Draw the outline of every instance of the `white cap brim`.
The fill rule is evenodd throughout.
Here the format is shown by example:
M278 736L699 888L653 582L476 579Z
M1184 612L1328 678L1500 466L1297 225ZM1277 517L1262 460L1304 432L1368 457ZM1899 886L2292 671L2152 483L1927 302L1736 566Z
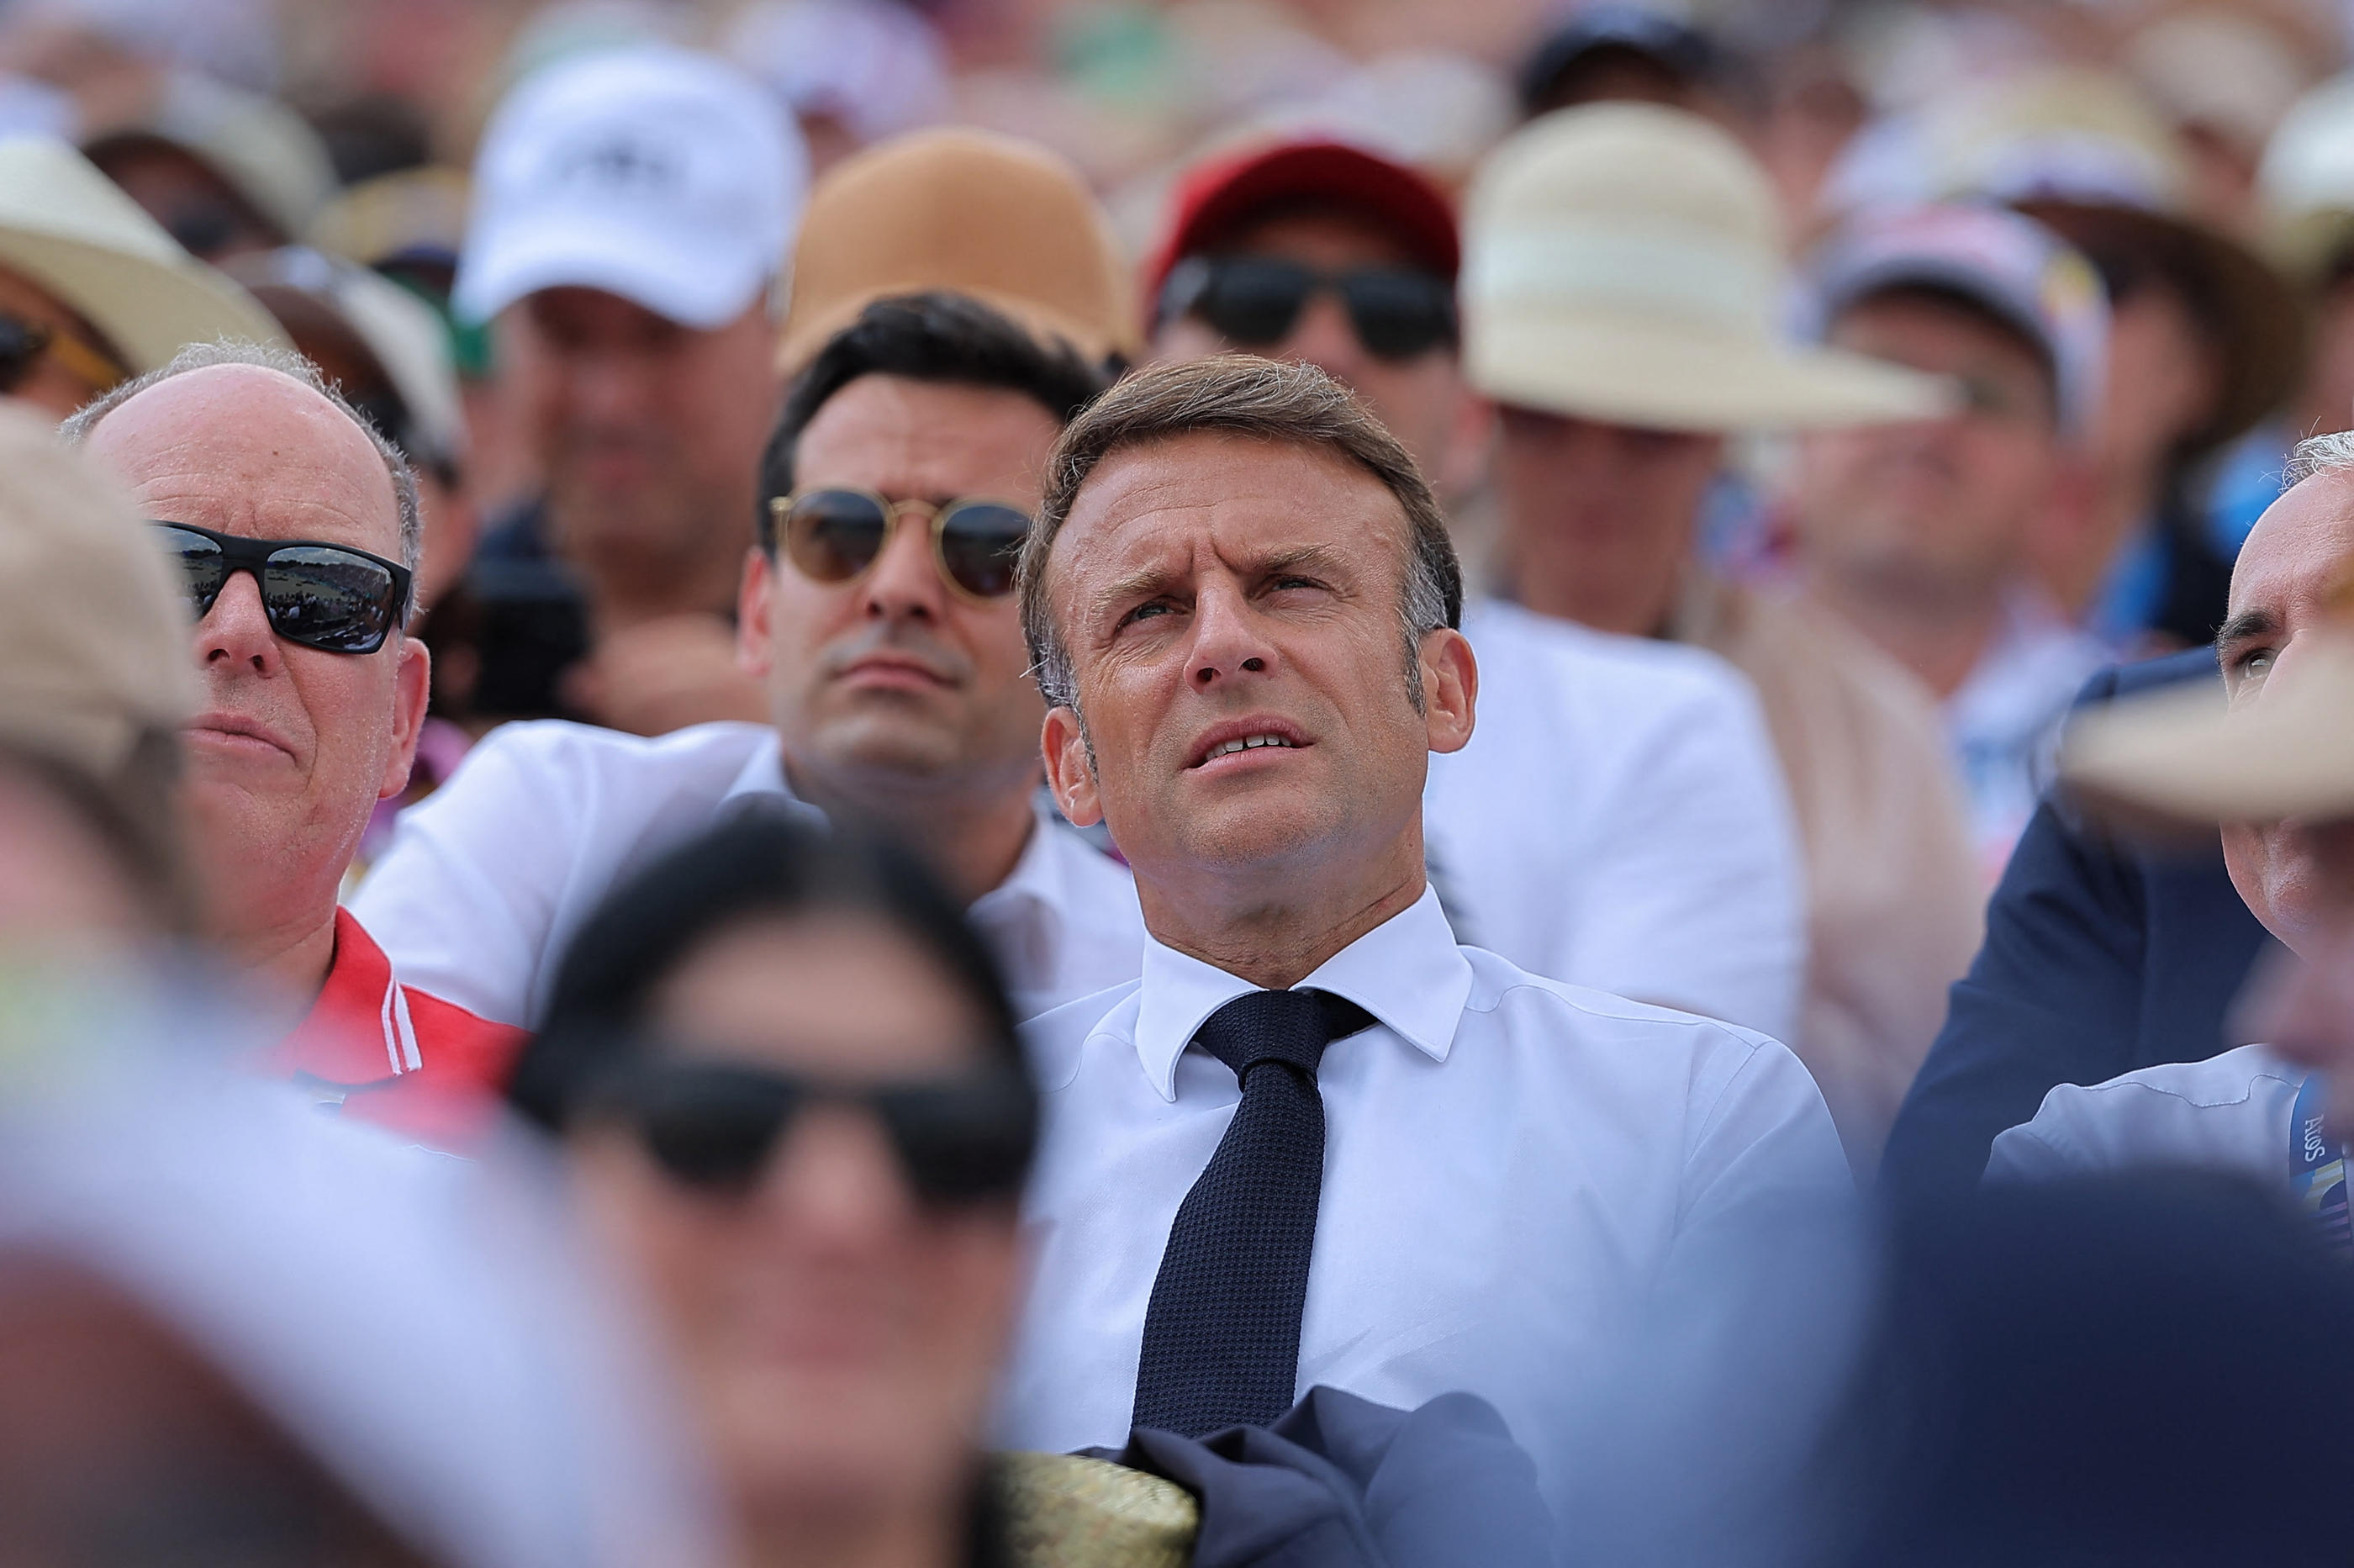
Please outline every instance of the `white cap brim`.
M482 323L531 294L551 288L580 287L615 294L685 327L713 331L739 317L758 301L771 279L768 268L714 257L641 227L548 213L498 224L465 249L453 291L452 306L461 318Z

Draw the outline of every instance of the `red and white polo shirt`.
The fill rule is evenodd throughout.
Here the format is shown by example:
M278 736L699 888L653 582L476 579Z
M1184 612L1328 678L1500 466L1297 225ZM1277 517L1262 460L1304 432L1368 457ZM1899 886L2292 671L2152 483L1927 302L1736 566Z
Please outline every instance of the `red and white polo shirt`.
M504 1086L526 1037L523 1030L490 1022L438 997L400 983L387 957L347 910L336 910L334 956L323 986L309 1014L258 1063L265 1074L290 1078L339 1111L438 1148L462 1150L487 1131Z

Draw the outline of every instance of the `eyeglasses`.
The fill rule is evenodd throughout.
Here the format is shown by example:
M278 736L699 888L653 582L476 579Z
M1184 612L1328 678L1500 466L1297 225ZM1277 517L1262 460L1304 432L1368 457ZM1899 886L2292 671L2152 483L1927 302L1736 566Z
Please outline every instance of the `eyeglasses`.
M851 581L871 568L882 553L896 520L906 514L928 516L936 564L947 582L963 596L981 602L1002 598L1013 591L1020 547L1032 524L1029 514L1008 503L977 498L958 499L938 506L921 501L891 502L871 491L833 486L770 499L772 526L781 537L784 554L801 573L818 582L834 584Z
M807 1105L843 1104L864 1109L881 1125L918 1201L931 1207L950 1207L1018 1196L1036 1142L1036 1099L1016 1072L989 1069L955 1078L850 1087L760 1068L670 1060L643 1065L616 1078L592 1107L631 1125L657 1165L680 1185L714 1195L739 1195L757 1183L794 1118Z
M13 314L0 313L0 396L11 395L23 386L45 355L53 355L66 369L87 385L101 391L111 387L126 377L127 370L105 352L77 336Z
M405 567L358 549L322 542L254 539L226 535L190 524L157 521L183 571L187 596L198 620L207 615L231 577L243 571L255 577L271 631L289 641L328 652L358 655L377 652L396 626L408 601L412 576Z
M1458 315L1452 285L1438 275L1413 269L1370 267L1325 273L1291 260L1263 256L1189 257L1171 271L1160 302L1162 321L1196 314L1232 344L1249 349L1271 348L1290 334L1310 295L1327 290L1340 296L1360 343L1376 357L1394 361L1410 358L1458 341Z

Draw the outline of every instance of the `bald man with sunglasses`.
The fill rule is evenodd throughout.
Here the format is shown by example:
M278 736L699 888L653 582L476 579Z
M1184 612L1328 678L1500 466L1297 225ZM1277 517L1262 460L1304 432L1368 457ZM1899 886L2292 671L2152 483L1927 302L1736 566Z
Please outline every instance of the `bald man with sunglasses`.
M257 1065L300 1084L323 1104L435 1144L460 1145L479 1132L522 1036L408 983L356 918L337 907L340 885L375 806L405 788L427 700L429 654L404 632L420 533L415 482L403 455L324 385L315 368L287 350L220 343L194 348L77 412L62 433L128 488L172 562L195 618L191 653L204 693L201 711L183 727L185 816L204 933L225 960L250 981L255 1005L288 1026Z

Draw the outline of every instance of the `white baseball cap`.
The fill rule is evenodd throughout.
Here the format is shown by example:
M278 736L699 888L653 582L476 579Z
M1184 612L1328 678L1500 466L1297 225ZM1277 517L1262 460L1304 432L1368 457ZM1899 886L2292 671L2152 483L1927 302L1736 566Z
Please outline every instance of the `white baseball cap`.
M459 314L481 322L540 289L574 285L611 292L690 328L716 329L758 300L783 263L809 182L806 151L785 107L750 78L716 58L668 46L631 46L559 60L528 76L505 98L488 127L475 167L472 207L452 298Z

